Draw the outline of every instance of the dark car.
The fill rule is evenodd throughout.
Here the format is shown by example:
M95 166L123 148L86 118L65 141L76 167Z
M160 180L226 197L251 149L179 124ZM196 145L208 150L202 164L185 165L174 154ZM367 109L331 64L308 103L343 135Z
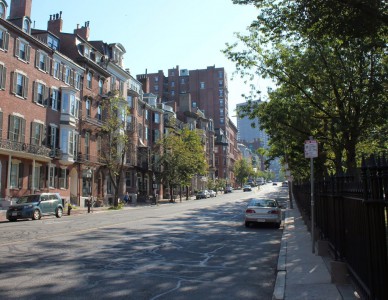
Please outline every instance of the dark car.
M231 193L233 190L234 189L230 186L227 186L224 191L224 193Z
M203 190L199 191L196 195L196 199L203 199L210 198L210 193L206 190Z
M30 218L34 220L40 219L42 216L49 215L56 215L57 218L61 218L63 213L63 209L62 200L58 193L43 193L41 194L36 194L26 195L21 197L17 200L16 204L10 206L6 213L6 218L10 221L15 221L18 219L25 219Z

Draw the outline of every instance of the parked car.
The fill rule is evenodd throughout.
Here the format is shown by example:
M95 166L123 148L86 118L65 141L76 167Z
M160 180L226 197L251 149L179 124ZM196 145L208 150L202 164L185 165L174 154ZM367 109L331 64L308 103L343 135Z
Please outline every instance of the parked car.
M210 198L210 196L209 191L205 190L203 190L199 191L196 195L196 199L203 199Z
M288 183L289 182L286 181L282 182L282 187L288 187Z
M56 215L57 218L61 218L63 213L63 207L62 200L59 194L55 193L44 193L40 194L35 194L27 195L20 197L17 201L15 205L10 205L6 213L6 218L10 221L15 221L18 219L25 219L30 218L34 220L40 219L42 216L49 215Z
M210 196L211 197L216 197L216 192L214 190L210 190L208 191Z
M277 186L277 182L273 182L272 186L273 184L273 186Z
M230 186L227 186L224 191L224 193L231 193L233 190L234 189Z
M244 192L248 191L252 191L252 189L251 185L244 185L243 190Z
M253 223L272 223L278 228L280 227L282 218L282 214L281 207L275 199L263 198L254 198L249 201L245 210L245 226L248 227Z

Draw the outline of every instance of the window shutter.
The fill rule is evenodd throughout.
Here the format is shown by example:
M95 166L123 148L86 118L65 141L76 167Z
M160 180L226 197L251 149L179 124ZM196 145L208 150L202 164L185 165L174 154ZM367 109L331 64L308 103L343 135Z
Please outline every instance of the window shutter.
M31 47L30 45L26 45L26 60L28 64L30 61L30 57Z
M46 86L44 86L44 95L43 93L44 97L44 105L47 106L49 102L49 88Z
M52 149L54 148L53 146L52 135L51 133L53 129L52 126L48 125L47 128L46 133L47 131L46 144L47 146Z
M64 65L62 67L62 72L61 77L60 77L62 81L65 81L67 67Z
M31 142L30 140L31 145L36 145L37 143L35 135L36 127L38 124L34 122L32 122L31 125L31 135L30 133L31 139L30 137Z
M11 79L12 83L11 90L13 94L16 94L17 78L17 74L16 72L12 72L11 74L12 80Z
M45 59L45 72L49 73L50 69L51 62L51 58L48 56L46 56Z
M14 119L15 117L13 115L9 115L9 119L8 134L8 138L10 141L14 141Z
M54 141L55 145L55 148L60 149L60 142L59 144L60 140L59 135L60 132L58 127L55 128L56 134L56 140Z
M5 90L6 79L7 69L4 65L0 65L0 89Z
M46 125L45 127L42 123L41 125L41 145L45 145L47 144L46 131Z
M39 68L40 55L40 51L38 50L34 53L36 53L35 56L35 67Z
M8 51L9 43L9 36L10 36L8 32L5 32L4 34L3 49L6 51Z
M25 127L26 123L25 119L21 119L21 130L20 141L18 141L24 143L25 141Z
M59 70L58 79L62 81L63 79L63 77L64 65L60 63L59 66Z
M37 98L38 94L37 96L38 87L38 83L35 81L33 85L33 102L37 102Z
M27 98L28 94L28 84L29 80L28 77L24 76L23 77L23 97L26 98Z
M61 92L62 91L58 90L58 93L57 98L58 96L57 102L57 104L58 108L57 106L58 111L61 111Z
M18 176L19 174L18 183L18 188L22 188L23 186L22 187L24 168L24 164L20 163L19 166L19 172Z
M14 55L17 57L19 57L20 45L20 41L17 37L15 40L15 51Z

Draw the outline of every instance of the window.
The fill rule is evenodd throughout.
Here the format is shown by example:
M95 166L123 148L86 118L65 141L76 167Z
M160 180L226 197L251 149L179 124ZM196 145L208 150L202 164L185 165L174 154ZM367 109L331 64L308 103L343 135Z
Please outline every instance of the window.
M102 110L101 105L98 105L97 110L97 118L100 122L102 119Z
M145 127L145 140L148 140L149 138L149 128L147 127Z
M219 96L222 97L223 97L224 93L223 89L219 89Z
M36 52L35 66L42 71L47 72L49 71L50 59L47 54L38 50Z
M172 69L171 74L171 76L175 76L175 73Z
M29 62L30 58L30 45L24 41L17 38L15 42L15 56L22 60L26 62Z
M0 49L7 51L8 51L9 39L9 33L3 29L1 27L0 29ZM0 6L2 6L1 3Z
M127 96L127 101L129 108L133 108L133 100L132 96Z
M119 92L120 96L123 96L124 92L124 82L123 81L119 81Z
M153 142L157 142L160 138L160 130L155 129L152 133L153 133L152 140Z
M224 124L224 118L220 118L220 124Z
M0 137L2 137L3 129L3 113L4 112L0 111ZM0 172L1 170L1 163L0 165Z
M55 185L55 167L54 165L50 165L49 168L48 172L50 173L48 175L49 179L49 183L48 181L49 188L53 188L57 187Z
M40 123L34 122L32 122L31 125L31 145L37 145L41 146L43 143L45 134L44 131L44 125Z
M91 117L91 103L89 99L87 99L85 103L86 115L87 117Z
M51 102L50 104L52 109L54 110L58 110L59 108L59 90L55 88L51 88L50 100Z
M129 171L128 170L125 174L126 184L126 190L129 190L130 189L132 185L131 183L131 179L132 173Z
M0 63L0 88L1 90L5 90L6 79L7 69L4 65Z
M75 97L75 93L70 93L69 91L63 90L62 93L62 99L61 112L66 114L70 114L72 116L76 118L78 118L79 114L79 99Z
M197 102L193 101L192 103L192 107L195 108L197 107Z
M204 89L205 87L205 82L200 82L200 89Z
M154 88L155 91L158 91L159 90L159 86L155 85Z
M11 188L22 188L23 170L23 164L21 164L21 161L17 160L13 160L11 161L10 184Z
M159 78L158 77L154 77L154 81L157 82L159 81Z
M219 81L219 87L223 87L223 80L219 80L218 83Z
M115 76L111 76L111 84L110 89L111 91L115 91L116 89L116 78Z
M13 94L14 94L23 98L27 98L28 93L28 77L20 73L16 72L14 72L13 75L13 85L12 90Z
M148 120L149 120L149 112L146 108L145 110L145 119Z
M67 187L67 171L68 170L60 168L62 169L59 169L59 188L64 189L68 188Z
M54 61L52 65L52 74L54 78L59 79L60 79L61 75L60 74L61 70L61 66L60 62L56 61Z
M71 81L71 74L72 70L69 67L65 66L64 69L64 76L63 80L65 83L70 85Z
M180 81L182 81L179 83L184 84L185 84L185 79L183 78L182 77Z
M25 137L25 120L22 118L18 116L10 115L9 118L9 124L8 139L11 141L16 142L20 142L24 143Z
M80 74L76 72L75 74L74 87L78 90L82 89L81 88L81 74Z
M224 109L221 108L220 111L220 116L224 116Z
M3 18L4 20L5 16L5 8L3 3L0 3L0 18Z
M218 71L218 76L219 78L223 78L223 72L222 71Z
M156 112L154 114L154 123L159 124L160 122L160 114Z
M173 80L171 83L171 87L175 87L175 82Z
M59 133L59 129L58 127L54 125L50 125L48 129L48 146L52 149L59 148L59 138L58 140Z
M221 97L221 99L219 99L219 104L220 106L224 106L224 101Z
M34 102L35 102L42 105L47 106L48 93L48 89L46 88L45 84L38 82L34 82Z
M23 31L27 33L31 32L30 31L30 23L28 19L26 17L23 22Z
M100 78L98 83L99 87L99 94L102 95L103 93L103 80L101 79Z
M48 46L54 50L58 50L59 46L59 40L56 38L50 35L49 35L47 39L47 42Z
M175 95L175 91L173 89L171 92L171 96L174 96Z
M98 136L97 139L96 143L97 153L98 159L100 160L102 152L102 140L101 136Z
M91 89L92 87L92 73L89 71L87 74L87 88Z

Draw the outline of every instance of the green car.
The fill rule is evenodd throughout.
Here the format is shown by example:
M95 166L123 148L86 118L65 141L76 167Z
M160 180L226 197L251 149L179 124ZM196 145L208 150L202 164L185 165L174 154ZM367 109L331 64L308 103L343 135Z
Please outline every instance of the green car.
M18 219L26 219L30 218L34 220L40 219L43 216L50 215L54 215L58 218L61 218L63 213L63 207L62 200L59 194L55 193L43 193L41 194L35 194L27 195L20 197L17 201L15 205L11 205L8 209L6 213L6 218L10 221L15 221Z

